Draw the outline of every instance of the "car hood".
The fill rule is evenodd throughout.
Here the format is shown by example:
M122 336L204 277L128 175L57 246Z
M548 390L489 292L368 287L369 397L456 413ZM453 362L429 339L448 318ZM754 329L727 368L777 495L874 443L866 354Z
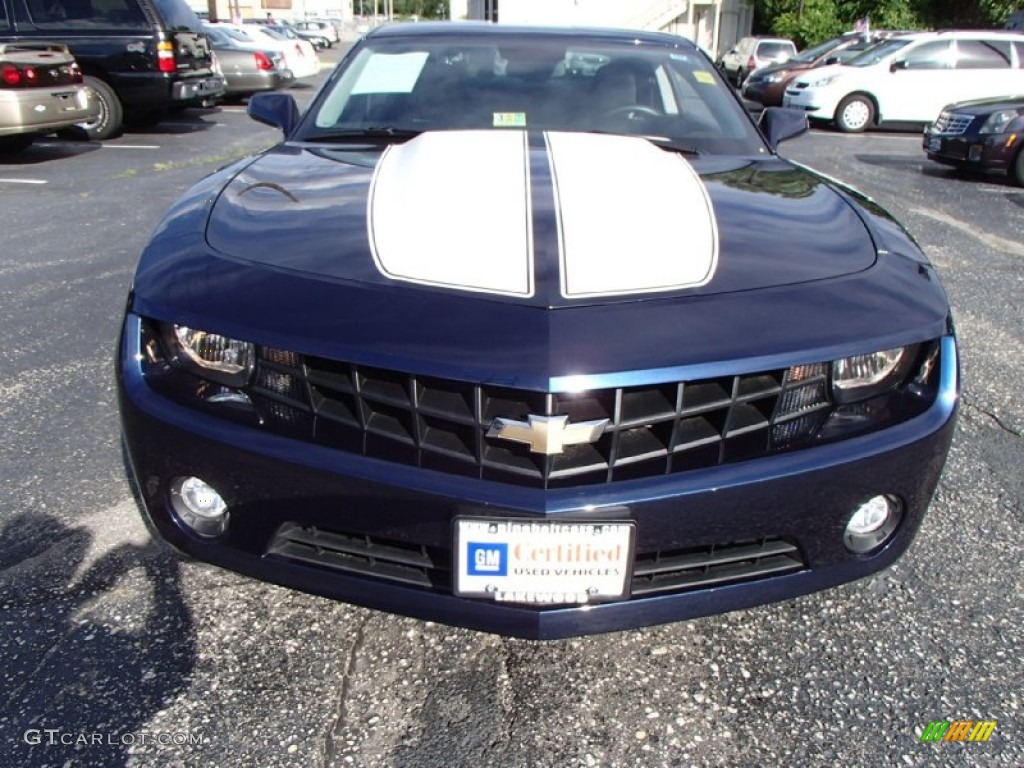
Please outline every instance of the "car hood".
M796 77L794 84L807 83L828 77L837 75L841 75L845 77L852 77L857 75L861 72L861 67L853 67L841 64L832 64L824 66L812 67L805 70Z
M390 147L283 145L267 152L234 176L213 202L206 230L207 244L225 256L324 279L464 294L549 308L746 291L827 279L864 270L875 262L876 248L862 221L849 202L818 177L777 158L682 157L634 137L550 134L535 139L521 131L432 133Z
M750 79L759 79L781 71L794 73L803 71L812 67L812 63L799 62L792 60L786 60L788 61L767 65L759 68L750 74Z
M965 101L950 105L947 110L974 115L982 115L1001 110L1024 110L1024 95L993 98Z

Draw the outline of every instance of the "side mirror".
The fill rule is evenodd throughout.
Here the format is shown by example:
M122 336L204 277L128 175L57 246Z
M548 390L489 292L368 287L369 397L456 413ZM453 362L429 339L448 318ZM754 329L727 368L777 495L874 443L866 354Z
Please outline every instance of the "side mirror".
M895 72L899 70L904 70L908 69L908 62L902 59L894 61L890 64L890 72Z
M841 59L838 55L834 55L826 58L822 64L826 66L835 64L840 63Z
M754 100L745 98L741 98L742 103L745 110L754 120L759 120L765 109L763 104Z
M280 128L286 137L290 134L299 121L300 115L297 105L292 95L273 92L255 94L249 98L247 113L252 119L270 126Z
M796 109L781 107L768 107L762 114L759 124L761 130L773 152L777 149L778 143L805 133L809 128L808 118L804 111Z

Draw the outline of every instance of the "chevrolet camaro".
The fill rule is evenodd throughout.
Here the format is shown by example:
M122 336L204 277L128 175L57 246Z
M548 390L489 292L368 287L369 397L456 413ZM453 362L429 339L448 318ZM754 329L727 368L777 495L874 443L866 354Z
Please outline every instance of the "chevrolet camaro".
M438 23L381 27L353 47L302 114L289 94L259 94L248 105L251 117L282 129L284 142L202 179L166 213L140 257L121 330L117 369L124 442L146 521L156 536L190 557L292 588L386 611L514 636L554 638L665 623L791 598L872 574L902 555L918 531L946 460L959 400L958 352L948 301L935 270L907 232L877 204L838 182L778 156L778 143L807 129L803 113L768 108L756 124L705 54L683 38L653 33Z

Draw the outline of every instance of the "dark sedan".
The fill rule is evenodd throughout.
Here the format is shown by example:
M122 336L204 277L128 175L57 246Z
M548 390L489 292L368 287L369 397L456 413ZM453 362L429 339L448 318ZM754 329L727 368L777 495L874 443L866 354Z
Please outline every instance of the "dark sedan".
M708 56L682 37L643 32L428 23L384 26L357 43L302 114L289 93L256 94L248 113L283 130L286 141L203 179L171 208L142 253L126 308L119 348L118 379L124 440L146 519L157 537L190 556L272 582L387 611L517 636L551 638L669 622L789 598L873 574L904 553L923 521L952 440L959 393L958 352L949 305L936 271L903 228L870 199L777 155L777 144L807 130L803 113L769 107L756 127Z
M922 146L930 160L967 170L992 171L1006 174L1019 185L1024 186L1024 95L1011 97L970 101L949 105L942 111L937 120L925 129Z
M258 92L280 89L294 82L293 73L286 67L283 54L279 51L268 49L261 49L242 43L215 27L206 26L205 31L215 51L220 68L226 83L225 99L239 99Z

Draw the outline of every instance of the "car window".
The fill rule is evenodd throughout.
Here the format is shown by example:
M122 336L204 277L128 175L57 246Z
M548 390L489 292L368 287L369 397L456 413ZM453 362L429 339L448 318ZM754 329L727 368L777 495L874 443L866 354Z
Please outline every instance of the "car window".
M1012 52L1007 41L971 40L959 40L955 43L957 48L955 69L1009 69L1012 64Z
M8 19L6 9L3 3L0 1L0 29L8 29L10 25Z
M761 42L758 48L757 55L762 58L781 58L791 56L795 51L795 47L791 44L771 41L773 42Z
M582 46L578 38L555 38L526 44L503 40L494 45L460 41L372 38L363 42L346 65L327 85L304 124L311 139L363 131L424 131L428 130L536 128L541 130L616 133L655 137L704 152L749 153L763 151L763 141L707 57L669 45L639 45L599 41Z
M26 4L30 18L34 24L43 28L79 28L121 26L147 30L149 23L135 0L27 0Z
M915 70L934 69L946 69L951 68L952 62L950 41L944 40L924 43L909 50L901 58L906 64L906 68Z
M155 4L162 18L170 31L189 31L200 32L202 28L202 23L194 12L184 0L155 0Z

